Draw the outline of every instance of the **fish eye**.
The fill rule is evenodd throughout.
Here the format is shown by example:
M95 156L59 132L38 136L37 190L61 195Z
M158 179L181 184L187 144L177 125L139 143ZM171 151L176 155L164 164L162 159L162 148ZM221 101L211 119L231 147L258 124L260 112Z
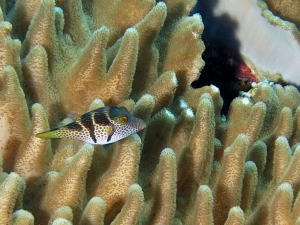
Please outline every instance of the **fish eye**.
M126 116L123 116L119 117L119 122L124 124L125 123L127 122L127 117Z
M128 120L126 116L120 116L118 117L114 117L113 120L114 122L123 124L127 122L127 120Z

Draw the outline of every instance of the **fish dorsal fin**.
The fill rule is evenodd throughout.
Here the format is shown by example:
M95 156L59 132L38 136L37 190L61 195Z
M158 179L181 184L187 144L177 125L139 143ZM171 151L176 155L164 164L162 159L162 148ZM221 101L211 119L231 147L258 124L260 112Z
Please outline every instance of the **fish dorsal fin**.
M72 119L73 121L76 120L77 117L80 116L79 114L71 112L70 112L66 114L66 118Z

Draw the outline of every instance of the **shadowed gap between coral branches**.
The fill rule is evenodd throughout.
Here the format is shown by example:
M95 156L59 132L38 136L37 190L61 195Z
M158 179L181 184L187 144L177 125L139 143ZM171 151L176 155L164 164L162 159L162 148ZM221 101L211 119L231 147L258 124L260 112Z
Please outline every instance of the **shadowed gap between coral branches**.
M223 14L219 16L215 16L213 12L214 7L218 4L219 0L214 0L210 1L206 0L201 1L198 1L191 14L198 13L202 16L202 18L204 25L204 29L202 37L206 48L202 55L202 57L205 62L205 66L200 72L201 74L199 79L193 82L191 86L194 88L199 88L204 86L213 84L220 89L220 93L224 101L224 104L222 110L222 114L227 114L229 106L232 100L239 95L239 91L248 91L251 87L250 82L238 76L238 67L243 60L239 54L240 44L235 34L239 24L227 14Z

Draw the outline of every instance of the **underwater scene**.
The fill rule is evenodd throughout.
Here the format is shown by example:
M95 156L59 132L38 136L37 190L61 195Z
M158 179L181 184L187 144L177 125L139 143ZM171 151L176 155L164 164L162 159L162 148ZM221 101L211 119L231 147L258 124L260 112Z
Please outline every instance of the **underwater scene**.
M300 224L300 1L287 0L106 0L1 0L0 5L0 213L0 224L25 225L100 225L145 225L149 224L174 225L241 225Z

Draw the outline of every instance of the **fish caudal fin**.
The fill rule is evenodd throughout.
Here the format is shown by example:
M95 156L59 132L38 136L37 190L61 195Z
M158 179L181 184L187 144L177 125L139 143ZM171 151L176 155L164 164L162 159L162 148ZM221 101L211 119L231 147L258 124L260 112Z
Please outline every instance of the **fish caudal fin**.
M41 138L60 138L57 131L58 131L56 128L55 130L51 130L46 132L38 133L35 135L36 137Z

